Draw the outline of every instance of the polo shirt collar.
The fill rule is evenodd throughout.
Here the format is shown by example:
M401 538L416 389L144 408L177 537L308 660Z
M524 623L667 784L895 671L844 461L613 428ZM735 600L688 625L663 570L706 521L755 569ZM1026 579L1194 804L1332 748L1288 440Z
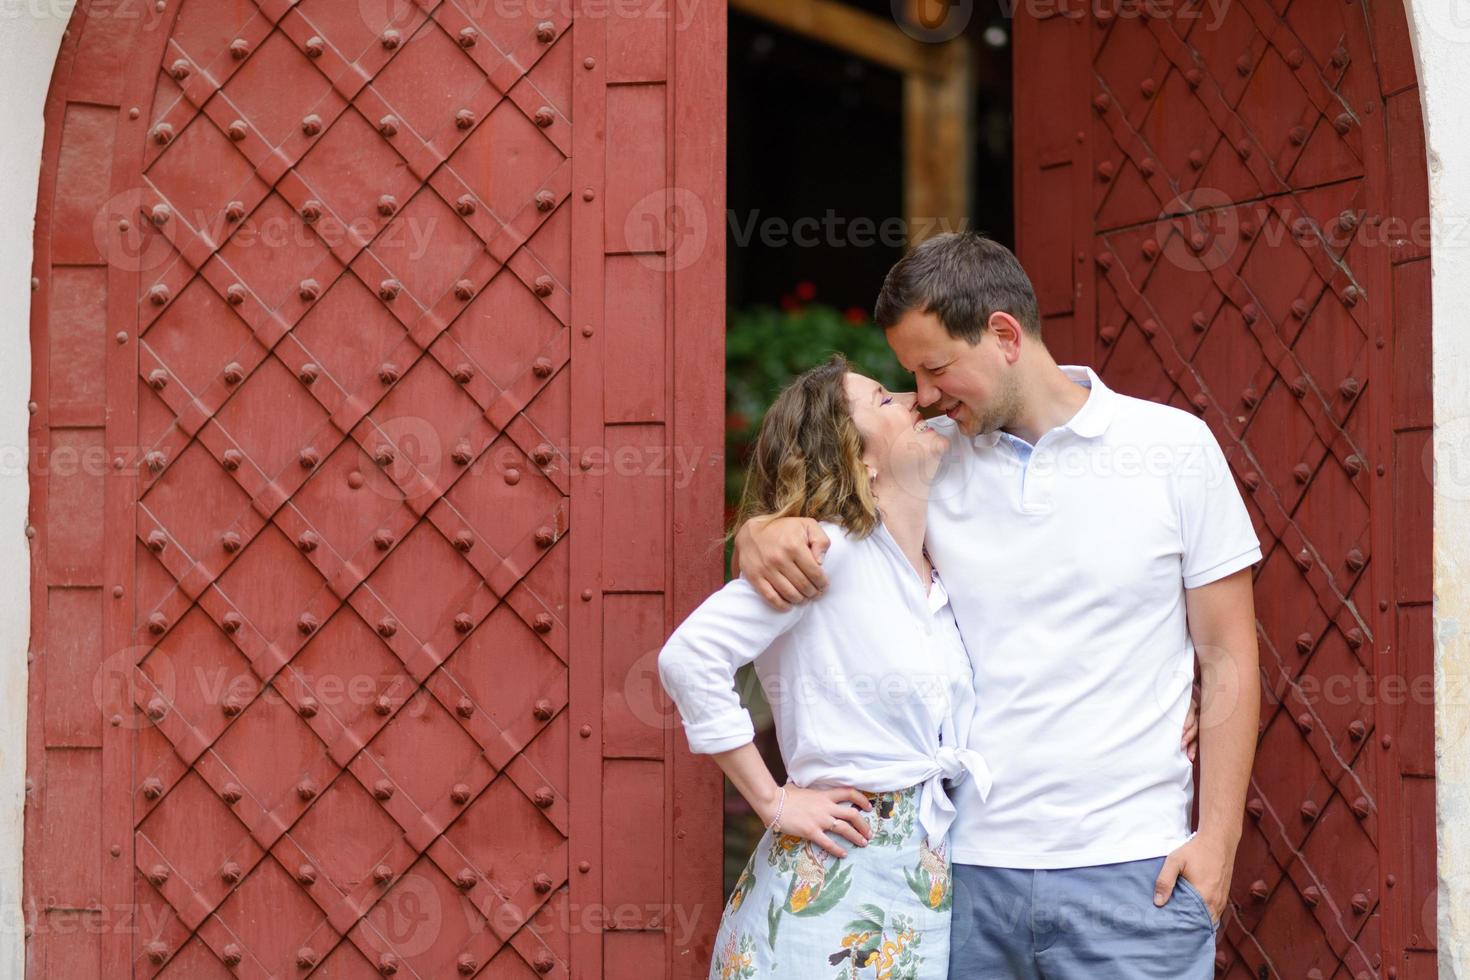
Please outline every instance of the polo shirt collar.
M1060 366L1061 371L1071 380L1090 388L1089 396L1077 413L1063 426L1082 438L1094 438L1101 435L1107 428L1115 412L1117 395L1107 387L1089 366Z
M1088 366L1061 365L1060 369L1069 379L1090 389L1089 397L1075 415L1062 426L1082 438L1095 438L1103 433L1111 421L1115 411L1118 395L1104 384L1097 374ZM992 448L998 444L1003 434L999 429L974 436L973 443L976 447Z
M989 448L995 447L1000 441L1002 434L1000 430L995 430L988 432L979 434L973 437L973 444L978 447Z

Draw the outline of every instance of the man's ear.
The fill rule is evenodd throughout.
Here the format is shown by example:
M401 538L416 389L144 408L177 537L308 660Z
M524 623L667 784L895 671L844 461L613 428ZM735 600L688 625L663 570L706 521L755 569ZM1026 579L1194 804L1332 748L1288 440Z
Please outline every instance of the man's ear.
M1000 350L1008 364L1014 364L1019 357L1024 331L1018 320L1010 314L1003 311L994 311L987 320L987 330L993 335Z

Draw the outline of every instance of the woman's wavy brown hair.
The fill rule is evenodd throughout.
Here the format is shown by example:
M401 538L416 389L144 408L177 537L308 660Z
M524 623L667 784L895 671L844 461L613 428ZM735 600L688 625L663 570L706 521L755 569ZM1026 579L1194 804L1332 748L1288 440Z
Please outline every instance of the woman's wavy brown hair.
M749 519L762 516L786 517L795 516L836 523L860 539L871 533L878 523L878 512L862 457L863 443L853 418L843 380L852 368L842 354L834 354L829 360L797 377L774 401L763 418L753 446L742 498L731 536Z

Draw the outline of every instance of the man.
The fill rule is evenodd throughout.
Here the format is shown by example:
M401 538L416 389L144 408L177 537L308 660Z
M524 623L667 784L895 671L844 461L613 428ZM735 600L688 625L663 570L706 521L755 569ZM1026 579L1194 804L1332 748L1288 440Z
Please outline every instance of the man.
M948 416L951 452L931 492L926 545L945 584L972 660L979 708L968 742L991 764L995 783L985 803L963 781L955 787L959 815L950 835L956 890L950 967L955 978L1210 978L1218 924L1225 909L1257 733L1259 685L1250 567L1262 557L1257 539L1218 444L1205 424L1187 412L1114 393L1089 368L1057 366L1042 340L1037 302L1030 281L1011 251L979 235L951 234L924 241L890 270L874 314L898 360L915 376L919 403ZM737 540L741 572L775 605L808 600L822 589L823 532L810 520L749 523ZM1202 681L1200 824L1192 834L1193 769L1177 735L1189 704L1196 656Z

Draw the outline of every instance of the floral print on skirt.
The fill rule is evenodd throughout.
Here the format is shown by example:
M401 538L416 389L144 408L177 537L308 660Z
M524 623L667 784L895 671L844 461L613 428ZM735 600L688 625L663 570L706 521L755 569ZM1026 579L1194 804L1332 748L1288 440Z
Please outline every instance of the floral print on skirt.
M809 841L766 831L727 901L716 939L709 980L768 980L772 978L848 980L944 980L948 972L952 869L944 841L933 847L917 823L919 785L902 790L866 794L874 809L862 815L874 833L865 849L842 842L849 856L839 860Z

